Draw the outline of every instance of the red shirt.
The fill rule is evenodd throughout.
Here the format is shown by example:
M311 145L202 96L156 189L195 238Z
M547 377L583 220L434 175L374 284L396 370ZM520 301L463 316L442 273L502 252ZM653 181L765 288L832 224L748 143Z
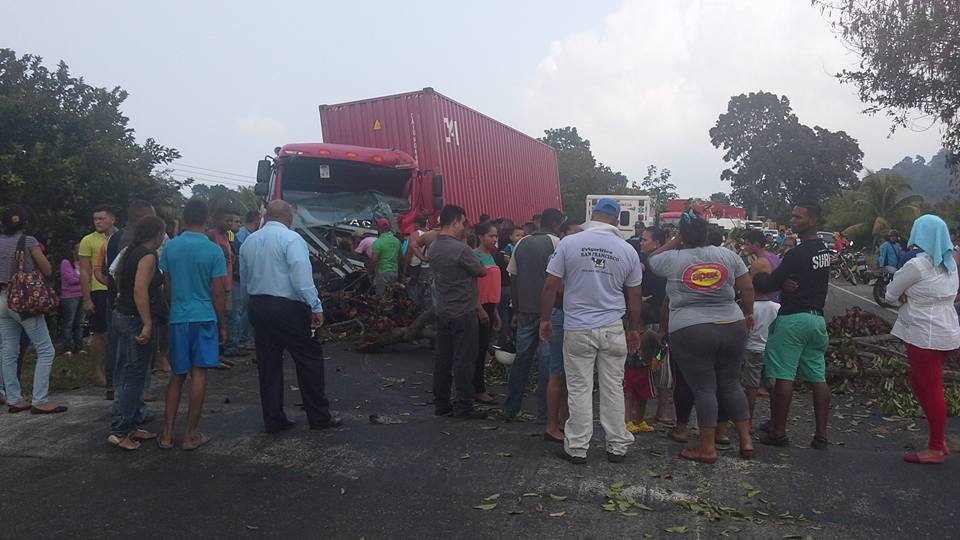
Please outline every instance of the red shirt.
M473 250L486 269L486 275L478 278L479 298L480 304L499 304L501 297L501 275L500 270L492 256L484 254L478 250Z

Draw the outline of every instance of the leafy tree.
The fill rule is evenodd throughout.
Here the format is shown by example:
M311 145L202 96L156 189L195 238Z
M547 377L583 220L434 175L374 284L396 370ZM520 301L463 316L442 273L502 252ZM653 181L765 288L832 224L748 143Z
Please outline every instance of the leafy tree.
M255 210L260 206L261 200L250 187L240 187L236 189L232 189L223 185L210 185L196 184L192 186L192 196L206 201L212 215L222 208L236 212L242 216L246 211Z
M708 197L711 202L722 204L730 204L731 202L730 197L727 193L721 192L715 192Z
M917 195L908 195L911 186L899 175L883 175L874 173L867 176L857 190L844 192L828 202L829 223L838 228L843 228L846 235L851 238L869 238L877 245L889 229L907 230L919 214L924 199Z
M586 212L586 195L599 194L623 193L628 190L627 186L629 181L626 176L597 161L592 152L589 140L582 138L575 127L565 127L545 130L545 136L538 140L555 148L557 153L563 209L568 215L576 217L585 216Z
M641 182L639 187L652 197L654 206L658 214L666 211L667 205L667 201L678 198L675 185L669 181L672 174L670 170L666 168L660 169L655 165L650 164L647 169L647 173Z
M862 102L869 104L864 112L872 114L883 111L892 121L891 130L911 125L918 111L944 124L943 144L951 150L947 160L955 169L960 161L960 55L960 4L954 0L812 0L827 16L848 47L861 56L859 69L841 71L836 77L842 82L856 85Z
M92 209L99 204L109 204L123 210L131 198L149 199L159 210L178 207L183 203L180 190L186 183L175 180L158 168L180 157L179 153L148 138L143 144L138 143L120 107L128 95L120 87L109 89L90 86L81 78L73 77L63 61L52 71L44 66L40 57L27 54L20 57L11 49L0 49L0 200L7 204L23 204L33 209L38 217L36 234L53 250L52 258L63 256L72 249L72 243L92 229Z
M727 111L720 115L715 126L709 130L712 144L725 151L723 159L733 165L721 173L721 179L732 182L732 200L745 206L753 217L764 215L782 220L788 215L792 204L799 199L820 200L836 194L843 189L855 189L858 184L857 172L861 171L863 154L856 140L842 131L833 132L818 126L811 128L801 123L791 109L788 98L761 91L731 97Z

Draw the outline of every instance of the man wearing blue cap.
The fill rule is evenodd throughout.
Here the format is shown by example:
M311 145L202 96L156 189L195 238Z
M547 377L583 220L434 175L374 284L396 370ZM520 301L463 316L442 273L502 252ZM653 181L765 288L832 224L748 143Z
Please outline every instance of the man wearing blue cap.
M582 233L565 237L559 244L547 267L547 276L541 299L540 337L547 341L554 331L550 318L556 294L563 289L564 323L564 365L568 392L569 418L565 424L564 448L557 451L558 456L574 464L584 464L593 432L593 375L595 366L599 383L600 417L605 433L607 460L617 463L623 461L629 446L635 440L624 424L625 407L623 391L624 365L628 351L637 351L643 323L640 314L642 298L641 289L642 273L638 252L621 237L617 226L620 214L620 205L613 199L604 198L597 203ZM625 333L622 320L625 313L629 314L629 330Z

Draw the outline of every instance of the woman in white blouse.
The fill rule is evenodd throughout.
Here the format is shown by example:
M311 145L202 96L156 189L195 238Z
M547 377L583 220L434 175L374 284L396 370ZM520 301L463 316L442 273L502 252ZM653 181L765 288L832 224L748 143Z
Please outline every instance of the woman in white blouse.
M960 348L960 323L953 305L958 289L958 277L957 262L947 225L937 216L923 215L914 222L908 246L915 246L922 251L897 271L886 292L886 300L891 303L899 302L901 306L892 334L906 342L912 387L915 395L927 418L930 432L928 450L907 455L904 460L911 463L928 464L942 464L948 452L945 437L947 409L944 397L943 366L950 352Z

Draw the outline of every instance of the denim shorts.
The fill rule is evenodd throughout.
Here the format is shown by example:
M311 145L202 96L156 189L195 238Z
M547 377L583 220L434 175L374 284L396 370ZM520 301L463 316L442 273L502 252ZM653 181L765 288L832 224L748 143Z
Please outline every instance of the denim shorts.
M219 366L219 335L217 321L182 323L169 324L169 359L173 374L182 375L189 373L192 368L214 368Z

